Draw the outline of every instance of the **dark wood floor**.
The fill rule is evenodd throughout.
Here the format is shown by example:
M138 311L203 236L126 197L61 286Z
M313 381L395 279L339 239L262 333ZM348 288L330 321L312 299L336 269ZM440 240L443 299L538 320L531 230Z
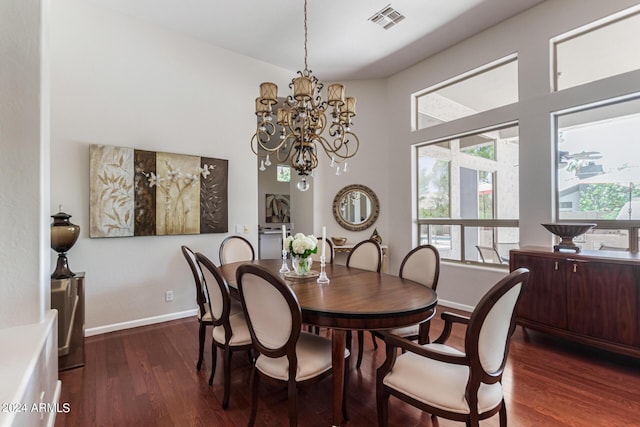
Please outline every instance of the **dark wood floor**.
M210 363L210 337L208 337L203 368L199 373L195 368L197 353L197 320L186 319L86 338L86 366L61 373L62 389L60 403L70 403L71 412L58 414L55 426L246 426L249 413L249 387L250 367L245 353L234 354L231 398L228 410L221 409L223 388L220 361L213 386L208 386ZM599 351L529 331L528 342L521 328L517 328L512 341L509 361L503 380L510 426L526 427L581 426L640 426L640 360ZM354 369L355 357L351 362L348 400L350 419L344 426L376 426L375 387L375 370L384 360L384 345L374 352L370 335L366 333L364 361L360 370ZM318 383L299 392L299 425L307 427L331 425L331 378ZM257 426L287 426L286 390L263 383L261 387ZM441 419L436 420L391 397L390 406L390 426L461 426L465 424ZM460 348L462 340L462 329L457 329L449 342ZM441 322L434 318L431 336L436 337L441 329ZM499 421L495 418L481 422L481 426L497 426Z

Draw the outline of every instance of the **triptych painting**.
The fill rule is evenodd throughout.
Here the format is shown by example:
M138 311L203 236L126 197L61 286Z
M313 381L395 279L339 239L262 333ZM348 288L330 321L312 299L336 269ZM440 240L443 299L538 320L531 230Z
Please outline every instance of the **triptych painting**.
M100 145L90 145L90 238L110 237L223 233L228 232L228 161L213 158L140 150L124 147Z

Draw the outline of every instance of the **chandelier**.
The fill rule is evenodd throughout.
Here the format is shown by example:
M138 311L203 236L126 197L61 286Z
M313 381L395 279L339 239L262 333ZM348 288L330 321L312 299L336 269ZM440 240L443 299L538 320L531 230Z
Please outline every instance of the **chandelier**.
M327 100L323 102L320 93L324 86L312 73L307 64L307 0L304 1L304 71L299 71L288 87L293 91L281 103L281 107L277 108L274 117L274 107L278 104L277 85L271 82L263 82L260 86L260 96L255 101L257 121L257 128L251 140L252 151L261 159L260 171L265 170L265 166L271 165L270 154L280 163L287 163L302 177L296 188L305 192L310 187L305 177L314 175L314 170L318 165L318 153L321 149L331 160L330 166L336 170L336 176L347 171L347 160L357 153L359 146L359 139L351 130L352 119L356 114L356 99L352 97L345 97L345 86L338 83L330 84L327 89ZM327 125L327 114L331 115L331 122Z

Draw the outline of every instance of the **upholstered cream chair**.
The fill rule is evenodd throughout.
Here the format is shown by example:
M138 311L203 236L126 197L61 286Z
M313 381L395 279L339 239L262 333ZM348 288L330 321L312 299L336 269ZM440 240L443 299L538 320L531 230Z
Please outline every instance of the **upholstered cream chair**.
M431 288L435 291L438 283L440 267L440 257L437 248L431 245L420 245L409 252L402 261L399 272L399 277L408 279L419 283L427 287ZM382 331L374 331L372 335L380 337L385 334L394 334L412 340L418 340L421 345L429 342L430 319L435 315L435 308L426 320L418 324L412 325L405 327Z
M501 380L508 355L510 339L515 326L514 314L517 303L528 280L529 271L521 267L505 277L484 295L469 318L445 312L441 315L445 323L443 333L433 344L419 345L407 339L393 335L385 335L386 359L377 372L377 405L379 426L388 426L388 403L390 394L435 416L465 422L468 427L479 427L479 421L499 413L500 427L507 427L506 411ZM454 321L467 325L463 352L444 344L449 335ZM407 352L398 356L398 347Z
M259 354L255 362L251 380L251 414L248 426L253 426L256 418L260 378L286 384L288 389L288 401L289 423L292 427L297 425L297 384L305 383L325 377L332 373L332 344L330 339L306 332L301 331L302 319L301 309L294 293L282 280L258 265L244 264L237 269L236 276L240 296L254 346ZM343 415L346 419L346 392L343 404ZM344 358L349 357L349 352L345 350Z
M348 256L346 262L347 267L352 267L372 271L380 272L382 264L382 250L380 244L374 240L365 240L358 243L353 247Z
M196 299L198 306L198 311L197 316L199 324L199 354L196 367L198 371L200 370L202 365L207 326L212 326L213 324L211 316L207 289L205 288L206 284L203 283L202 272L197 262L195 253L189 248L183 245L181 249L193 275L196 289Z
M246 320L240 304L230 298L228 286L218 269L208 258L201 253L197 253L196 258L203 274L205 286L210 290L210 297L209 301L211 320L213 325L212 336L212 361L211 374L208 385L212 385L217 363L217 348L222 349L224 376L224 393L222 403L223 410L228 407L231 383L231 370L232 352L246 350L251 364L254 360L250 351L253 347Z
M219 250L220 265L243 261L253 261L255 258L255 252L253 247L248 240L240 236L232 235L223 240Z
M365 240L358 243L353 247L346 260L346 266L372 271L380 272L382 264L382 249L379 243L374 240ZM358 337L358 344L359 350L356 365L357 369L361 366L363 354L364 342L364 334L362 330L357 331ZM347 347L351 348L352 335L350 330L347 334Z

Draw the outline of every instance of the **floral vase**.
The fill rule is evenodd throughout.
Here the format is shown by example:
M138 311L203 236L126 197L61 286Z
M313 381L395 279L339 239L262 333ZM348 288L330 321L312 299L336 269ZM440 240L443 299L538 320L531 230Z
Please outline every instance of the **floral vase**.
M292 260L292 266L296 274L301 275L305 275L309 274L313 260L310 256L305 258L293 255Z

